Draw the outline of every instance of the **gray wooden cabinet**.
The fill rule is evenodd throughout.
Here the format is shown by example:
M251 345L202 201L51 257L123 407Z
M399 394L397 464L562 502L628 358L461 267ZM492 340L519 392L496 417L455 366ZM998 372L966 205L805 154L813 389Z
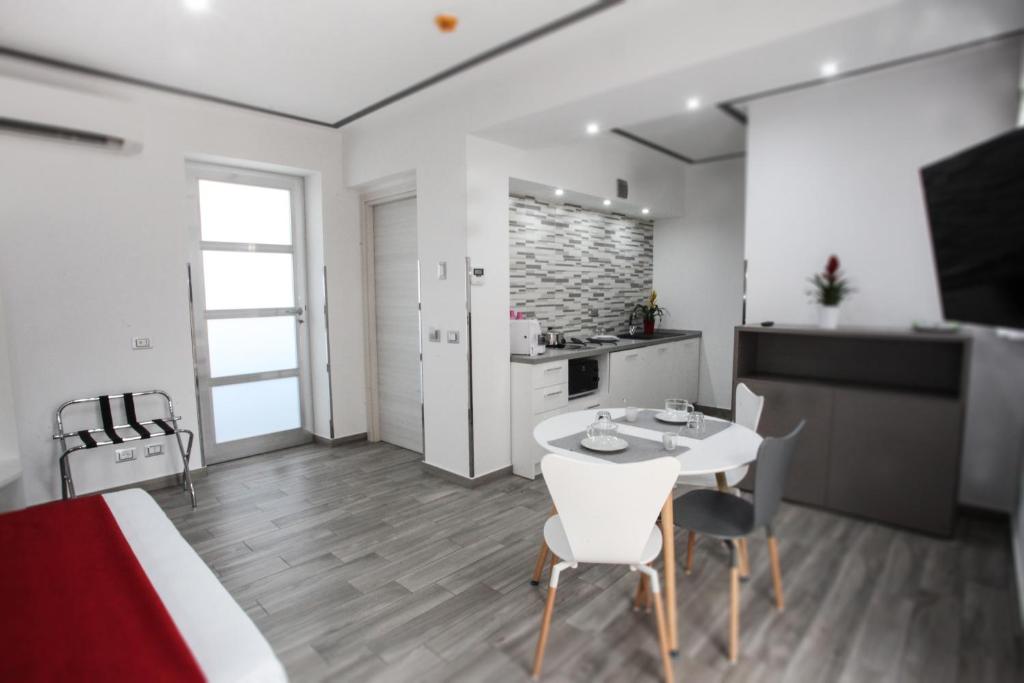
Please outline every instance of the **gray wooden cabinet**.
M786 483L786 499L941 535L951 535L954 526L962 440L970 339L962 335L922 334L881 330L822 330L811 328L738 327L736 331L734 383L743 382L766 399L759 432L769 437L787 433L803 418L807 423ZM753 483L753 469L741 485L749 489Z

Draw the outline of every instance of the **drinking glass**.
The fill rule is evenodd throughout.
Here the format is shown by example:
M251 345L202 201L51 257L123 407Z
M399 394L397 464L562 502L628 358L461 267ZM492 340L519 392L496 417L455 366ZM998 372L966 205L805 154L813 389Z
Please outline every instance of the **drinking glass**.
M627 406L625 409L625 417L627 421L632 423L637 421L639 412L639 408L634 406Z
M697 433L703 433L705 424L704 419L704 414L699 411L693 411L688 414L687 425L688 429Z
M688 401L684 399L673 398L673 399L665 399L665 411L673 418L680 417L681 413L683 418L688 418L688 416L693 410L693 405Z
M663 445L664 450L670 452L674 450L676 445L675 442L675 432L664 432L662 437Z

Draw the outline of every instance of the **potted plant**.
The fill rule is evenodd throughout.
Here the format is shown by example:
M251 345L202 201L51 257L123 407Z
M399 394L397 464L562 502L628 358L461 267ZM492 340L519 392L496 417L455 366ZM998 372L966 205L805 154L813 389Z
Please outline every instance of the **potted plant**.
M667 312L666 309L657 304L657 292L653 289L651 293L642 303L637 304L634 308L631 314L631 319L639 315L643 321L643 332L645 336L650 336L654 333L656 321L664 317Z
M840 269L840 261L836 255L830 255L823 272L814 274L809 279L813 287L809 292L813 300L819 307L819 326L826 329L835 329L838 325L840 303L854 291L847 279Z

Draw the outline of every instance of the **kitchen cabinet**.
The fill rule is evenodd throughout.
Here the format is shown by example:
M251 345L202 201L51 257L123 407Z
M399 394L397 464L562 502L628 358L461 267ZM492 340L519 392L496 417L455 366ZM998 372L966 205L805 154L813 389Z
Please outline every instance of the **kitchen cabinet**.
M666 398L684 398L694 403L698 399L700 339L691 339L610 353L610 403L620 407L626 404L653 408L662 407Z

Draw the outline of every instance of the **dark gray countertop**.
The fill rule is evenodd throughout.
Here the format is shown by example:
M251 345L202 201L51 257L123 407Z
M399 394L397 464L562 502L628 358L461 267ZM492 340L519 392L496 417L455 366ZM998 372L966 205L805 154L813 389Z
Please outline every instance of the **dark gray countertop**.
M653 337L643 337L620 339L617 344L592 344L580 349L566 349L548 348L544 354L532 357L527 355L511 355L510 359L512 363L533 364L538 364L567 359L597 356L607 353L650 346L700 337L701 331L683 330L658 330Z

